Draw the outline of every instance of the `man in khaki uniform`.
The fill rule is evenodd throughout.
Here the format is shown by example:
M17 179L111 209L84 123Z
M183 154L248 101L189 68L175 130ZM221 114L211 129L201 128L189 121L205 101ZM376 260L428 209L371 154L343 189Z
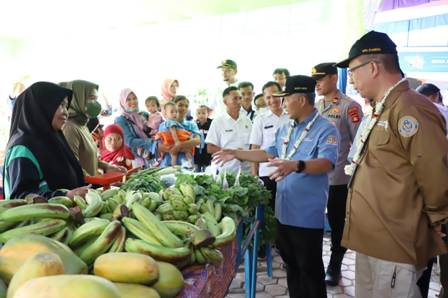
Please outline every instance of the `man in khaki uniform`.
M375 103L373 113L355 145L355 151L352 163L346 167L346 173L353 176L349 184L345 224L342 245L357 252L356 265L355 295L362 298L377 297L422 297L415 283L430 258L446 251L440 232L441 223L446 222L448 217L448 142L445 136L445 126L443 118L433 104L409 88L409 84L402 76L398 61L396 46L386 34L372 31L357 40L350 50L348 59L341 62L336 66L349 68L350 80L362 97L372 99Z
M334 62L321 63L313 67L312 72L312 76L316 81L316 93L324 97L316 103L316 107L320 115L324 117L336 126L340 134L340 142L339 146L338 159L334 169L329 175L329 181L330 183L327 206L327 213L329 224L331 228L331 256L329 264L327 268L325 280L328 285L333 286L337 285L341 276L341 265L346 249L340 245L344 226L347 192L347 184L349 180L349 176L344 173L344 168L348 163L347 157L363 115L361 106L356 102L341 92L337 88L337 82L338 78L337 69Z

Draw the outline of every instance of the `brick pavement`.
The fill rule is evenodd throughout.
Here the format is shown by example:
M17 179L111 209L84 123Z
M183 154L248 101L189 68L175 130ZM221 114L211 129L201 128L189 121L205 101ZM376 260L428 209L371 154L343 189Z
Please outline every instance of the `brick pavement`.
M265 262L258 262L256 297L259 298L289 298L286 280L286 272L283 267L283 263L280 256L276 255L273 258L273 278L267 276ZM327 287L327 294L329 298L345 298L354 297L355 258L355 253L349 250L344 257L342 268L342 278L338 287ZM241 266L229 289L228 295L225 298L244 298L244 267ZM433 271L428 298L436 298L440 288L439 277L436 266L433 266ZM324 237L323 255L324 265L327 266L330 258L330 247L331 243L328 236Z

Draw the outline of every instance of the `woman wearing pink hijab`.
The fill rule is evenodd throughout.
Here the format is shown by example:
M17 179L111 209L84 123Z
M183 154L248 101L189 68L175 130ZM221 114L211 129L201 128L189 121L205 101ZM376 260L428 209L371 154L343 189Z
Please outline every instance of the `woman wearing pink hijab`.
M165 79L163 82L161 90L162 99L166 101L170 101L175 97L177 93L177 89L179 88L179 84L178 80L174 79Z
M164 114L164 106L166 102L171 101L172 101L177 94L177 89L179 88L179 84L178 80L174 79L170 79L168 78L163 81L163 83L161 89L161 95L160 106L163 116L166 118Z
M139 110L137 97L131 89L127 88L121 91L120 96L120 109L123 114L115 119L115 124L118 124L123 130L125 144L131 149L132 153L136 156L137 166L149 166L149 161L155 150L155 144L149 135L150 135L150 129L146 124L146 120L143 115Z

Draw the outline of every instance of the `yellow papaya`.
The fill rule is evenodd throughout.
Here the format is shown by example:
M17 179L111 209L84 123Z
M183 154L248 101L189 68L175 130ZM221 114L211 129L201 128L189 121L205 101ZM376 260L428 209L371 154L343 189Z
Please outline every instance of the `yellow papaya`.
M159 277L159 271L157 262L151 257L146 255L135 253L120 252L118 253L110 253L104 254L97 258L94 263L94 274L105 278L114 282L131 283L144 284L149 285L155 282Z
M152 286L159 294L163 298L168 298L175 297L182 289L184 285L184 280L182 274L177 267L169 263L163 262L157 262L159 266L159 279Z
M69 247L55 240L43 236L30 234L25 236L15 237L6 242L0 251L0 277L8 284L12 277L26 261L37 253L44 252L52 252L57 254L61 259L64 265L64 272L67 274L72 274L87 273L87 265L77 256L73 253Z
M150 287L141 285L140 284L120 283L114 283L115 285L118 289L122 298L135 298L139 297L146 298L160 298L160 296L156 290Z
M29 280L39 277L64 274L64 266L61 259L57 254L50 252L41 252L43 253L38 253L28 259L20 268L13 277L10 282L7 292L7 298L13 298L15 293L20 286Z
M16 292L14 298L94 298L121 298L120 294L116 286L111 282L101 277L90 275L56 275L54 276L40 277L31 280L22 285Z

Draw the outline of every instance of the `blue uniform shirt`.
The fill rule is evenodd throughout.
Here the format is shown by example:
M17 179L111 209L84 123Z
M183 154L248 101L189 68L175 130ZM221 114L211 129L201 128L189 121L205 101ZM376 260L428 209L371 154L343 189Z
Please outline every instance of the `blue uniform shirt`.
M275 215L281 224L299 227L320 229L324 227L324 216L328 194L329 186L328 174L318 174L290 173L277 184L277 194L275 208ZM318 116L309 132L300 145L296 153L292 156L291 160L307 160L323 158L328 159L333 165L337 162L339 135L337 128L322 116ZM287 149L287 154L289 153L295 142L300 136L302 132L307 125L313 118L318 111L314 111L310 116L301 123L294 122L281 126L276 134L274 145L265 150L276 157L280 157L283 144L287 136L288 129L290 125L295 125Z

